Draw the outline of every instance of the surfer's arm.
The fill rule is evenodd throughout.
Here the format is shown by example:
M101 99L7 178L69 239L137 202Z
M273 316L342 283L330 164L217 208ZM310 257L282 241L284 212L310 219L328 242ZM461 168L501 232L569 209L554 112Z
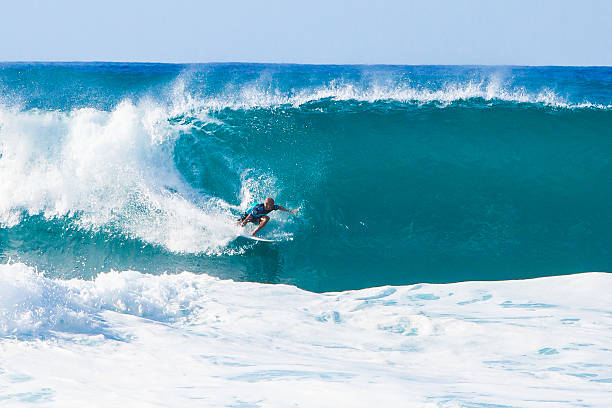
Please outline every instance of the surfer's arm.
M251 214L248 215L248 216L243 219L240 223L241 226L243 227L249 222L253 219L253 215Z
M288 212L294 214L300 209L298 208L299 209L289 210L279 205L278 208L278 210L285 211L283 212Z

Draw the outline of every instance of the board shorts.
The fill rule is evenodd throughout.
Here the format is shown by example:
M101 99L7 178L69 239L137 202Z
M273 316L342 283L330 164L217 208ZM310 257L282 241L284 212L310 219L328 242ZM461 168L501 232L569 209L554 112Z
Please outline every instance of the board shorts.
M262 221L261 216L259 217L253 217L249 222L256 224L258 224ZM239 222L243 222L250 214L246 213L239 219Z

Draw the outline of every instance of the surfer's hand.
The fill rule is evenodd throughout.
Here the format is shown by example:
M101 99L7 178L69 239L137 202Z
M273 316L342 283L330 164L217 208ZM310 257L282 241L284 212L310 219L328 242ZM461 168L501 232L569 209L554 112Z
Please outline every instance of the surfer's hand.
M299 211L299 208L293 210L291 210L290 213L295 214Z

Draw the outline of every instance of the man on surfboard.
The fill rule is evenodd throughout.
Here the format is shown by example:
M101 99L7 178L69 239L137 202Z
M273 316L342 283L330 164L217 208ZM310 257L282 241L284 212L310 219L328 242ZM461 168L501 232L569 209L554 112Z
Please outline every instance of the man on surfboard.
M270 218L267 214L275 210L279 210L295 214L299 209L289 210L279 205L274 205L274 199L267 197L263 203L254 204L243 214L238 223L243 227L249 222L259 225L252 233L253 236L267 224Z

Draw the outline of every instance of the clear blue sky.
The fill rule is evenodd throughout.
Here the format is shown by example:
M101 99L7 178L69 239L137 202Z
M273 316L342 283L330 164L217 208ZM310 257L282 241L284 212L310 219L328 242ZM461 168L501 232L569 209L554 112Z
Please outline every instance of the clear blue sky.
M185 0L166 1L114 0L95 1L77 0L38 1L30 0L11 1L0 0L0 61L93 61L218 62L228 61L312 63L479 64L564 65L612 65L612 0L436 0L306 1L278 0L242 1L220 0L210 2Z

